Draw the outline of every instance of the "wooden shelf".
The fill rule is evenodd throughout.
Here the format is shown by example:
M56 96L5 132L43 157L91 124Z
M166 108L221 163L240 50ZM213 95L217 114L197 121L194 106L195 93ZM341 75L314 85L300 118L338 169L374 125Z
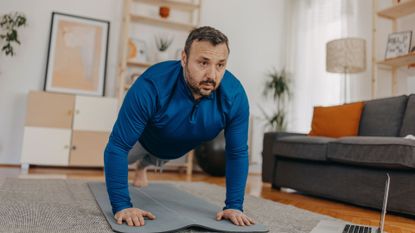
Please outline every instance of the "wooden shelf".
M407 55L396 57L397 58L385 59L387 60L376 62L379 64L383 65L387 65L395 67L405 66L408 65L415 64L415 53L412 53Z
M136 61L131 60L127 61L127 66L134 67L138 67L147 68L153 65L153 63L138 62Z
M390 19L396 19L410 14L415 13L415 0L408 0L389 8L387 8L378 12L378 16Z
M187 11L191 11L199 9L200 5L198 4L191 3L181 2L170 0L135 0L133 1L147 4L150 4L158 6L167 6L178 10Z
M150 24L158 26L162 26L168 28L173 28L188 31L190 31L196 27L196 25L194 25L187 23L176 22L165 19L161 19L144 16L138 15L130 14L131 21L138 23Z

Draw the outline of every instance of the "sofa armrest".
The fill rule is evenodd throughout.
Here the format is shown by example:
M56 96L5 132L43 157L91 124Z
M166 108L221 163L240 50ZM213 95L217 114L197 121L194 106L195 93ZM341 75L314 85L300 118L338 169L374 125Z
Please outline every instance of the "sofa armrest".
M305 136L306 134L299 133L285 132L266 132L265 134L264 132L262 159L263 157L262 164L262 181L265 182L272 182L272 178L275 164L275 157L272 153L273 146L275 142L279 138L290 136Z

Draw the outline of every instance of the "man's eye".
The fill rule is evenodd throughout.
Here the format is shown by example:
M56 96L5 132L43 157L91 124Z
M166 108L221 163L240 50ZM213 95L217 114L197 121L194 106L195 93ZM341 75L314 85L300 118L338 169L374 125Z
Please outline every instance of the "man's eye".
M223 68L224 66L224 64L218 64L219 69L220 68Z

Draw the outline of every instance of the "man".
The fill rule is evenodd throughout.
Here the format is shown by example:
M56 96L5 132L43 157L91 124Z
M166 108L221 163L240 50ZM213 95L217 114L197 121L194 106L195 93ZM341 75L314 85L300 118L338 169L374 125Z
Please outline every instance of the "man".
M226 196L225 207L215 215L217 220L226 219L239 226L251 225L255 222L243 213L244 193L248 171L248 149L247 142L249 111L247 96L240 82L229 72L225 69L229 53L228 39L223 33L211 27L200 27L192 31L187 38L181 61L169 61L160 63L151 67L136 81L128 92L121 108L105 151L105 174L107 189L115 218L120 225L125 221L129 226L141 226L145 224L144 217L154 221L155 216L149 212L132 206L128 190L128 164L138 161L135 179L133 185L140 187L147 186L146 167L150 165L161 166L169 160L179 158L203 142L214 139L224 128L226 141Z

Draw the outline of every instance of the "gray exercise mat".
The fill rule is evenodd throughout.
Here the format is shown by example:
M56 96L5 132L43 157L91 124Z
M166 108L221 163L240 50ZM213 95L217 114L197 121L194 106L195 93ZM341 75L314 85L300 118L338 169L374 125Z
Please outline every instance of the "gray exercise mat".
M261 224L256 223L255 225L247 226L236 226L227 220L217 221L215 218L216 214L221 208L191 194L182 191L170 184L157 183L153 183L146 187L140 189L130 186L130 195L133 206L149 211L156 216L156 220L146 220L144 226L136 227L131 227L125 224L120 225L116 223L112 213L111 207L106 189L105 184L100 182L90 182L88 184L101 210L114 231L121 232L149 233L152 232L171 232L192 227L200 227L209 230L221 232L268 232L267 227Z

